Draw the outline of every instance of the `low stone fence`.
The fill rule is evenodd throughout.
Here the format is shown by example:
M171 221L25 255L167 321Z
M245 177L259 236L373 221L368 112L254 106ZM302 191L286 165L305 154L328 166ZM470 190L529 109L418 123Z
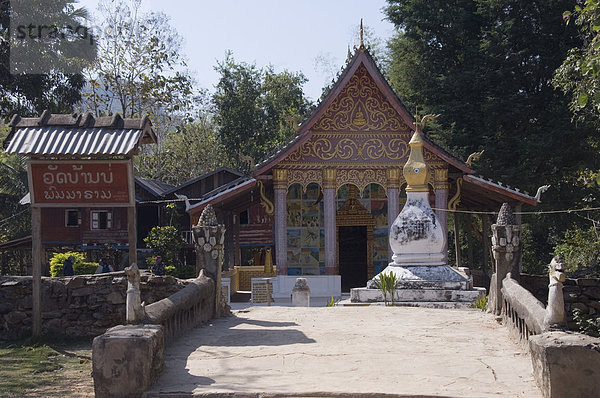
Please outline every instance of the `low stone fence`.
M169 297L147 306L145 324L115 326L93 340L93 373L95 394L96 398L111 398L140 397L156 379L163 369L165 343L180 335L189 329L213 318L215 311L215 282L201 273L198 278L190 281L187 286Z
M103 334L109 327L125 323L125 310L127 279L122 271L114 273L57 278L43 277L41 285L42 309L42 331L46 334L59 334L71 336L92 336ZM2 276L0 280L0 340L6 340L19 338L31 334L32 291L32 278ZM142 300L147 304L155 303L179 291L189 284L189 280L181 280L168 276L155 276L145 272L141 277L141 289Z
M585 315L595 315L600 314L600 278L585 278L573 279L567 278L563 285L563 292L564 296L565 310L567 317L567 325L570 330L578 330L578 326L573 319L573 310L578 309ZM545 305L548 297L548 277L543 275L536 275L520 274L520 284L529 291L541 302Z
M546 311L542 303L538 300L526 289L521 286L518 282L511 278L510 274L502 281L502 296L503 300L502 311L502 315L504 322L508 327L514 337L518 338L521 343L526 345L530 336L542 333L543 329L543 323Z
M534 378L544 397L545 398L581 397L590 397L597 396L600 389L600 339L569 331L544 331L545 306L531 293L508 275L502 282L503 305L502 316L512 335L519 339L522 345L528 347L532 361Z
M209 320L214 316L215 288L214 282L209 277L201 276L196 279L192 280L186 287L174 294L153 304L146 306L147 323L163 326L165 338L169 340L200 324Z

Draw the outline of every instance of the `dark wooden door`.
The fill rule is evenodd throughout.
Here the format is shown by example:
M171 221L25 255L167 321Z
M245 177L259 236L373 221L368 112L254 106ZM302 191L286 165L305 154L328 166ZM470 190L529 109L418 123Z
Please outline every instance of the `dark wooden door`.
M339 228L338 234L339 244L339 267L341 278L341 287L343 292L349 292L351 288L360 287L365 287L368 279L367 266L367 226L345 226Z

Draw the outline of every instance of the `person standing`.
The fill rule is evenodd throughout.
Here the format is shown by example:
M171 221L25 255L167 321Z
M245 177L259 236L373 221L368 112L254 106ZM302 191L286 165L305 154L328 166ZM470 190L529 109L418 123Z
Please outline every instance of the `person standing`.
M63 266L63 276L74 276L74 270L73 266L74 258L73 256L70 256L64 261Z

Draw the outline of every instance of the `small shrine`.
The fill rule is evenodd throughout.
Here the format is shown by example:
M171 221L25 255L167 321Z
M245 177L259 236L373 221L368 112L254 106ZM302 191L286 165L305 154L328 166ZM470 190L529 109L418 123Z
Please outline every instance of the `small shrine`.
M427 186L428 168L423 156L423 139L417 127L409 143L411 149L409 157L403 168L403 174L407 183L406 189L407 201L399 215L395 219L389 231L389 244L393 251L392 262L368 283L366 288L351 288L351 302L364 302L385 301L382 293L376 286L375 282L384 275L392 275L397 282L397 287L393 293L395 301L404 305L446 307L456 307L467 306L476 300L477 296L485 296L486 288L473 288L472 283L468 276L460 273L447 265L444 250L447 238L445 231L430 206L428 196L429 190Z

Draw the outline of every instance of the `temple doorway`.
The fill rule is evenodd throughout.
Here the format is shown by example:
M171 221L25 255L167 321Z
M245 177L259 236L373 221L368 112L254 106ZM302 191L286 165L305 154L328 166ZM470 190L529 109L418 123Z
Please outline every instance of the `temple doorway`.
M366 286L368 280L367 255L367 226L341 226L338 230L339 254L339 271L341 278L341 288L343 292L349 292L351 288Z

